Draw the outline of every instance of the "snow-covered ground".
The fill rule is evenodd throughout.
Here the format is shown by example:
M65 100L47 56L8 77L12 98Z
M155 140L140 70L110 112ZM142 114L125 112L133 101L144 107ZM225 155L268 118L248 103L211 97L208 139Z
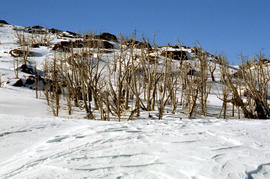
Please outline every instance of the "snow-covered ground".
M161 121L151 120L140 120L129 122L108 122L66 119L49 117L27 117L20 115L0 114L0 121L1 125L0 132L0 178L116 178L240 178L270 178L270 143L269 139L270 121L218 120L186 120L166 119Z
M262 120L222 120L213 118L192 120L186 119L180 120L179 115L165 114L162 121L149 119L147 114L143 113L139 120L124 122L109 122L85 120L80 117L73 116L69 118L62 115L58 118L52 116L50 109L43 98L36 99L34 91L24 88L13 87L9 85L14 81L13 58L7 53L18 46L12 26L0 26L0 72L2 76L3 86L0 90L0 178L118 178L144 178L148 179L153 178L187 178L191 179L208 178L245 178L249 179L256 178L270 178L270 121ZM34 50L42 55L31 59L40 67L46 56L54 54L48 48L42 47ZM208 99L212 107L208 113L219 113L214 106L221 106L215 94L211 94ZM20 72L19 76L27 75ZM6 81L12 81L8 85Z

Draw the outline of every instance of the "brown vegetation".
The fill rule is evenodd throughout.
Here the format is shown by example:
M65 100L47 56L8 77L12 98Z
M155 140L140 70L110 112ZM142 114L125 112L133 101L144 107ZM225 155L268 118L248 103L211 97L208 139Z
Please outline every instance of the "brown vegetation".
M231 108L233 118L235 114L235 106L238 111L238 119L243 114L245 118L256 118L265 119L270 118L270 109L268 103L268 88L270 79L268 67L269 61L262 54L252 60L246 59L236 73L230 69L228 64L223 56L216 57L203 50L199 45L191 49L192 56L182 45L168 46L173 49L167 50L163 48L152 47L149 42L133 40L120 40L120 50L112 50L115 46L106 40L117 42L117 38L113 34L103 33L97 36L90 34L78 39L66 40L53 45L52 49L58 51L53 58L44 65L45 76L41 79L36 73L27 81L33 85L38 84L38 80L43 80L46 85L44 93L53 113L58 116L62 104L68 109L68 113L72 115L74 108L84 110L88 119L96 119L98 112L101 120L109 120L113 118L119 121L130 120L140 116L142 112L147 112L153 118L152 113L157 113L157 117L161 120L166 112L174 114L180 111L190 118L208 115L208 97L214 84L221 85L222 95L218 96L223 102L221 109L217 117L223 116L225 120L228 116L227 111ZM23 32L17 32L17 38L22 48L9 51L14 58L14 70L17 77L20 57L27 64L28 58L34 55L29 48L43 45L49 47L51 43L50 36L32 36L32 38L26 38ZM112 53L112 61L104 61L105 53ZM220 71L220 76L214 76L218 66ZM72 36L78 38L77 33L65 32ZM34 29L44 29L41 27L30 27ZM22 81L18 81L18 85L22 85Z

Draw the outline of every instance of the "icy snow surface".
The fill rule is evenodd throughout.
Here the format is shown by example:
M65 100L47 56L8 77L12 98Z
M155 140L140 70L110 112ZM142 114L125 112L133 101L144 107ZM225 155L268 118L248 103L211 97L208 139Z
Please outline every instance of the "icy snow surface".
M270 144L269 139L270 121L214 120L176 120L166 119L161 121L149 120L141 120L130 122L109 122L78 120L71 120L48 117L28 117L0 114L1 127L0 132L0 178L85 178L204 178L270 178Z

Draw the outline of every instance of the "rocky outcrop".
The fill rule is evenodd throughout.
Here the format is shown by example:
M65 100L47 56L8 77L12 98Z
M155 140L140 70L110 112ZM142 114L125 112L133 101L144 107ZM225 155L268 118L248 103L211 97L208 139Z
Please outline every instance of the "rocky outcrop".
M73 32L69 31L65 31L61 33L62 38L63 37L72 38L79 38L82 36L80 34Z
M55 50L60 50L69 52L71 48L81 48L85 47L92 48L99 48L112 49L115 47L111 43L107 41L97 40L77 40L73 41L62 41L59 43L54 45L52 49Z
M26 27L25 30L26 32L34 34L43 34L47 33L47 29L39 25L35 25L35 26Z
M142 42L130 39L131 40L127 40L123 42L123 45L126 45L128 47L141 48L145 48L152 49L152 45L151 47L150 43L146 42Z
M0 24L3 24L8 25L8 23L4 20L0 20Z
M96 35L95 38L98 39L106 40L116 42L118 42L118 40L116 36L110 33L104 32L106 33L99 34L101 35Z
M16 69L24 73L31 74L35 74L36 76L36 74L40 76L44 75L42 74L44 73L40 70L36 69L37 68L29 64L22 64L21 66Z
M48 29L49 32L53 34L56 34L64 32L58 29L50 28L52 29Z
M187 52L186 51L182 51L178 50L178 51L169 50L167 51L163 51L161 54L161 56L167 57L175 60L188 60Z

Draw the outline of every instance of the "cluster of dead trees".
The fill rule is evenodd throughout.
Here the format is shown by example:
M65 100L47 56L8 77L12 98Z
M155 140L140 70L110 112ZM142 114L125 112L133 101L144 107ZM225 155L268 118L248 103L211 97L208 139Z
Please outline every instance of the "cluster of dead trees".
M48 103L52 108L53 112L57 116L61 107L61 104L67 106L70 115L74 108L79 108L84 110L88 119L95 119L98 111L101 120L110 120L112 116L119 121L124 119L129 120L139 116L141 111L148 111L150 117L150 111L158 111L158 119L162 119L165 111L175 114L177 110L187 109L187 114L189 118L193 118L198 112L206 117L207 113L207 100L211 87L208 76L211 71L209 67L210 62L206 53L198 53L194 59L186 60L186 53L176 61L170 53L166 57L161 56L157 49L151 50L148 47L136 48L137 44L121 47L114 55L113 60L104 59L102 50L98 48L82 48L75 51L71 48L70 52L61 53L61 55L55 55L54 59L47 62L44 69L45 77L47 86L45 92ZM61 99L65 99L66 103L64 104ZM156 59L153 61L148 59Z
M190 119L199 116L207 116L208 98L213 86L217 84L222 87L222 95L218 97L223 101L222 107L218 117L228 118L228 109L231 105L233 118L236 110L239 117L266 119L270 118L270 110L268 102L269 62L262 54L251 60L243 58L239 70L233 72L223 56L213 58L199 46L192 49L191 57L187 51L175 50L160 51L156 46L152 47L148 41L141 42L133 40L118 41L116 37L112 37L106 34L99 38L111 38L119 42L120 50L114 50L110 45L110 55L114 59L105 59L107 51L105 41L98 40L94 37L75 41L67 41L54 45L55 48L61 45L69 50L55 52L54 58L47 61L44 66L45 95L49 106L51 106L54 115L58 116L61 108L66 107L70 116L75 108L84 110L88 119L96 119L98 115L101 120L109 120L113 118L119 120L130 120L141 115L141 111L156 114L158 119L162 119L165 112L175 113L183 111ZM13 50L9 53L15 58L14 69L18 69L18 59L22 58L23 64L27 64L32 54L30 49L36 44L47 46L51 44L50 37L45 34L39 37L33 35L27 39L22 32L17 32L17 38L22 48ZM218 65L220 74L215 74ZM38 84L38 75L34 84ZM15 71L17 78L19 71Z
M233 108L233 116L234 114L234 106L238 107L238 118L240 118L240 111L242 112L245 118L256 119L270 119L270 111L268 99L269 99L268 90L270 80L269 65L269 60L265 59L263 54L259 54L258 56L250 60L250 59L242 57L242 63L239 69L236 73L232 73L229 68L228 64L225 62L224 58L219 58L221 59L220 63L222 80L223 84L223 106L224 118L226 118L227 103L231 103Z

